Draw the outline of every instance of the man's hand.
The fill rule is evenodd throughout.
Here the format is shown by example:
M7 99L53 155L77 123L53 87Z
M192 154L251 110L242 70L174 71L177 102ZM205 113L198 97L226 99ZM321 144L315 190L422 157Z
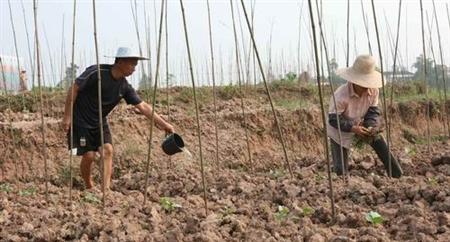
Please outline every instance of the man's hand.
M165 123L163 127L160 128L165 131L165 132L171 134L169 133L174 133L174 127L170 124L166 122Z
M70 129L71 124L70 119L64 118L62 121L62 127L65 132L68 132Z
M364 126L356 125L352 127L351 131L357 135L361 137L366 137L370 135L370 131L366 128Z

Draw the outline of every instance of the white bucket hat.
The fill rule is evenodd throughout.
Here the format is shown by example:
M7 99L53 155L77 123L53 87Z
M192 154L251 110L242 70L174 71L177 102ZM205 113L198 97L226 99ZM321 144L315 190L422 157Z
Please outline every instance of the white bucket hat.
M339 76L350 82L363 87L368 88L381 88L382 84L381 73L375 70L376 63L375 58L370 55L360 55L355 60L352 67L348 68L342 68L337 70L336 73Z
M119 47L115 56L107 56L105 57L118 58L127 58L141 60L147 60L150 58L143 57L138 54L139 53L134 52L131 48L125 47Z

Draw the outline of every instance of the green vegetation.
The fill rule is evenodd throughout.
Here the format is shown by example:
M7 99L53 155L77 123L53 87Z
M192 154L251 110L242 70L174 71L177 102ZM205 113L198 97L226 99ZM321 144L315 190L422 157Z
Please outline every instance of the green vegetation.
M219 213L220 213L220 218L223 219L235 213L236 211L237 210L231 207L226 206L222 209L221 209Z
M173 201L171 198L167 197L161 197L160 200L160 204L161 206L165 211L170 213L171 212L178 208L179 208L183 207L181 205L174 202Z
M313 208L306 206L305 207L304 206L300 212L300 216L305 217L312 216L310 215L314 214L315 210Z
M289 209L287 207L283 206L279 205L281 206L278 206L277 212L275 214L275 218L279 221L281 221L287 219L287 218L289 214Z
M0 191L5 193L9 193L12 192L12 188L10 184L8 183L3 183L1 184L0 185Z
M373 211L370 211L370 212L366 214L366 220L372 224L373 225L375 225L382 224L384 220L382 216L378 213Z
M100 204L101 202L101 200L94 194L89 192L85 192L82 194L81 201L81 202L86 203L96 204Z
M269 172L269 176L273 179L278 179L284 177L286 175L286 171L284 169L278 168L274 170L270 170Z
M34 186L31 186L29 187L19 191L19 195L22 196L32 196L36 194L37 190Z

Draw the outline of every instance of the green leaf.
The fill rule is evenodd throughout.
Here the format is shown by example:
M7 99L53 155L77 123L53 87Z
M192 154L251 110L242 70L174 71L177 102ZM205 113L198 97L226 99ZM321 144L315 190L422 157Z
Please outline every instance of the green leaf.
M372 211L370 211L366 216L366 220L374 225L377 225L383 223L384 219L383 218L379 213Z
M101 203L101 200L94 194L89 192L85 192L82 196L81 201L86 203L99 204Z
M36 188L32 186L30 187L29 187L25 189L19 191L19 195L22 196L31 196L35 194L37 190L36 189Z
M285 220L287 217L289 213L289 209L287 207L283 206L279 205L281 206L278 206L278 210L275 214L275 218L280 221L281 220Z
M12 190L12 189L9 183L2 183L4 184L0 184L0 191L7 193L11 192Z
M180 208L183 207L179 204L173 202L171 198L167 197L161 197L160 202L161 207L167 212L171 212L175 210L176 208Z

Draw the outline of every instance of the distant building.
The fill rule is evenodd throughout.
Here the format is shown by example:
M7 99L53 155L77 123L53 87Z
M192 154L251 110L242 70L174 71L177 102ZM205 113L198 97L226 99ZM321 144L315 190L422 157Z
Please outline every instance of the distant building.
M2 66L0 66L0 93L4 93L5 92L5 88L6 86L6 90L10 93L16 93L24 89L25 87L26 90L26 82L24 87L23 83L21 86L20 75L20 71L17 65L18 61L16 57L1 55L0 55ZM18 62L22 63L23 63L20 57Z
M387 71L383 73L387 82L392 82L393 80L398 81L409 81L413 80L414 73L410 72L406 70L400 70L395 72L395 74L394 76L392 71Z

